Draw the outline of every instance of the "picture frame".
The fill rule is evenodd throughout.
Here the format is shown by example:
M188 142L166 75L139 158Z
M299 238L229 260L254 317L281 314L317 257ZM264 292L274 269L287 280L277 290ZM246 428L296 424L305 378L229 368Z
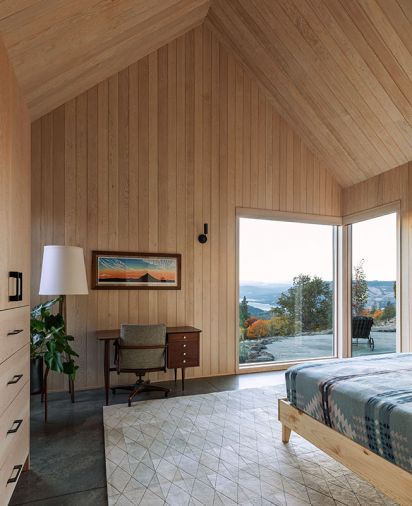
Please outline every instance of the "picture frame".
M181 290L181 254L160 253L121 252L113 251L92 251L92 288L98 290Z

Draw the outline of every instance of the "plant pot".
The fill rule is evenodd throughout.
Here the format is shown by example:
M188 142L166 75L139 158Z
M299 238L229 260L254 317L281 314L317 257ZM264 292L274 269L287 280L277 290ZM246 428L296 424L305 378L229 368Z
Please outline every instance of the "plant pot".
M30 394L38 394L42 392L43 376L43 357L42 356L31 359L30 366Z

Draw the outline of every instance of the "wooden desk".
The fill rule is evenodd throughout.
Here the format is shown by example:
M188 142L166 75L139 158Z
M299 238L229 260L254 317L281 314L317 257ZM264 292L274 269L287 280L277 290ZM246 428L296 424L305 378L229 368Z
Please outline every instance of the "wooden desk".
M175 375L175 383L177 380L177 369L181 368L182 376L182 390L184 391L185 367L196 367L200 365L200 336L201 330L190 326L183 326L181 327L167 327L166 331L167 353L167 369L174 369ZM110 382L110 372L118 370L110 365L110 343L120 338L120 329L113 329L111 330L98 330L95 334L97 339L104 342L104 371L106 402L108 406Z

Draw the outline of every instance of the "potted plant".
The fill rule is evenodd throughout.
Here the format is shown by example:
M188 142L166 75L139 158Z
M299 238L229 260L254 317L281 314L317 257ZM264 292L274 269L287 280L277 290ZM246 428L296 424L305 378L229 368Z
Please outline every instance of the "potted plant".
M31 361L31 393L39 393L42 391L43 375L43 362L51 370L68 375L74 381L78 367L75 363L75 357L79 356L71 347L70 342L75 339L71 336L66 334L65 329L65 322L63 317L60 313L54 314L52 311L54 306L62 301L61 297L56 298L36 306L31 310L31 345L30 349Z

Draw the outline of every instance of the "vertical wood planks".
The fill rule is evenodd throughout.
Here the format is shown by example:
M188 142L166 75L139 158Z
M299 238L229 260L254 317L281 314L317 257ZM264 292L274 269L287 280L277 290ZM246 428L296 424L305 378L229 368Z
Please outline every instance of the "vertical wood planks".
M340 216L340 187L272 106L264 93L207 28L198 27L105 81L32 125L33 198L33 297L39 278L42 246L53 241L84 246L89 276L92 249L182 253L182 291L91 291L89 297L70 298L69 319L73 324L81 365L76 388L100 386L103 382L101 348L94 342L92 332L97 328L114 328L123 322L181 324L196 325L202 329L201 366L188 371L188 377L235 373L236 340L236 206ZM202 246L196 239L206 221L210 227L208 242ZM52 389L62 389L61 377L53 377ZM171 377L170 373L153 375L153 379ZM111 381L119 380L114 373Z

